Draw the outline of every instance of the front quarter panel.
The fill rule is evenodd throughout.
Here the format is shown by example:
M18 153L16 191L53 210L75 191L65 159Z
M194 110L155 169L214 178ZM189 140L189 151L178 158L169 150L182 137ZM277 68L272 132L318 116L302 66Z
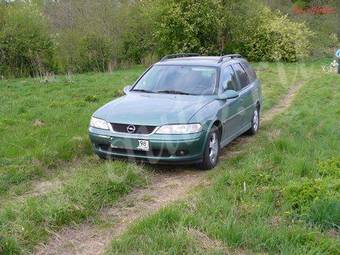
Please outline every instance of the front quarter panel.
M208 104L197 112L190 120L190 123L201 123L202 126L205 131L205 140L203 148L204 148L209 134L209 131L213 125L216 120L221 120L221 109L223 104L222 100L218 100L216 99Z

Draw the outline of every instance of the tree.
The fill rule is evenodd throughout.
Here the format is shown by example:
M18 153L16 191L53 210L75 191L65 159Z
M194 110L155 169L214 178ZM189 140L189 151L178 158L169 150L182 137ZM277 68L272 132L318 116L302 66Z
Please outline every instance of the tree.
M154 33L154 40L157 47L157 51L159 55L163 55L171 53L186 52L195 52L203 54L217 54L220 52L219 39L219 33L221 25L221 12L220 5L218 0L204 0L200 1L190 0L184 0L180 1L172 0L167 1L155 1L155 5L156 11L152 13L154 14L155 25L153 29Z
M0 34L0 54L1 58L0 67L0 72L6 75L23 76L29 75L33 76L46 71L52 69L53 65L54 49L54 44L48 32L47 23L41 13L33 6L27 5L18 7L17 9L15 6L7 7L2 24Z

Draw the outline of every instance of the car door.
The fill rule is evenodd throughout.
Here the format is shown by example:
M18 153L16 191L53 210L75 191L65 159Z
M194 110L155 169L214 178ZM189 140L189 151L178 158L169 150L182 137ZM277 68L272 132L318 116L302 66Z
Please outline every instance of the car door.
M248 75L243 67L240 63L236 63L238 64L233 64L233 68L235 71L238 82L240 88L239 92L240 112L240 131L241 133L245 131L244 129L247 129L250 123L254 109L255 106L253 97L252 92L252 87L253 87Z
M238 136L238 132L240 128L241 122L242 122L240 114L240 98L238 97L233 99L229 99L223 102L221 113L222 127L223 129L221 141L222 147L228 143L237 136ZM221 90L220 92L222 93L226 90L232 90L239 91L240 88L237 81L235 73L231 65L223 67L221 75L221 82L220 86Z

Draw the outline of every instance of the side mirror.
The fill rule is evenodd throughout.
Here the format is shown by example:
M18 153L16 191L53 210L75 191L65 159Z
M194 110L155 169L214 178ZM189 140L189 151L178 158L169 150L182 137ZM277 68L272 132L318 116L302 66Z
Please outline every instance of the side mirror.
M129 94L129 93L132 88L132 86L130 85L126 85L128 86L125 86L123 90L124 94Z
M224 100L229 99L237 98L239 95L236 91L232 90L228 90L224 91L220 96L219 94L218 99Z

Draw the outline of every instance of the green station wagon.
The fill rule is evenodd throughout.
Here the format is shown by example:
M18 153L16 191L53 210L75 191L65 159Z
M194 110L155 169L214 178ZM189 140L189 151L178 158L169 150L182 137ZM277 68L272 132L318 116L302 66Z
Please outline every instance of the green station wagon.
M210 169L216 166L220 153L220 149L245 132L255 134L259 127L259 119L262 102L261 86L254 71L246 60L237 54L221 56L200 56L196 54L178 54L167 56L147 69L133 85L124 88L125 95L106 104L95 112L90 120L89 134L95 153L102 158L125 157L144 160L153 163L198 163L202 169Z

